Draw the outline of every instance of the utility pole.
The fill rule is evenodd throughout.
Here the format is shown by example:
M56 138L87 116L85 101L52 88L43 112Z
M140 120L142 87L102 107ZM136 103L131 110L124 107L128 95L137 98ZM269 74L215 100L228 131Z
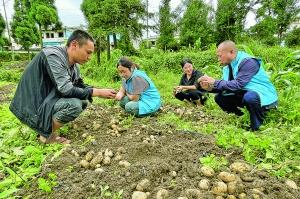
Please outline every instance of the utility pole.
M13 51L12 42L10 34L10 31L8 23L6 9L4 0L3 0L4 14L5 14L6 26L8 33L9 41L11 46L10 46L12 51Z
M146 1L146 5L147 19L147 48L149 48L149 10L148 9L149 5L149 1L147 0Z

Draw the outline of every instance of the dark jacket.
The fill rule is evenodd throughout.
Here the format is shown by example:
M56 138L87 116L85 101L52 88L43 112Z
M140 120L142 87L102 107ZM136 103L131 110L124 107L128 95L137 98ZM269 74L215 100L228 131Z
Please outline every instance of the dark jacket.
M190 79L187 79L187 75L185 73L183 74L179 83L180 86L190 86L195 85L198 90L202 90L202 89L197 81L199 78L203 76L203 73L197 70L193 70L192 74Z
M65 47L50 47L44 49L36 55L26 68L22 76L10 106L11 112L15 114L18 119L43 136L48 137L52 131L52 122L53 108L56 102L60 98L68 98L91 99L92 92L92 88L84 84L80 76L78 65L68 66L68 55Z

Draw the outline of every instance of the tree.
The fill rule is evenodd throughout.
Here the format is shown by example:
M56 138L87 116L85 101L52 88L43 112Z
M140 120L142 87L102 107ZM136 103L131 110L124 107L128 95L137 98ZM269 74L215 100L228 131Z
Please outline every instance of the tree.
M292 31L287 34L286 39L285 41L287 46L290 47L300 46L300 27L296 28L295 27Z
M28 9L29 1L21 0L15 0L14 4L14 8L15 12L13 16L13 20L11 24L12 34L12 36L16 42L22 46L25 50L29 51L30 46L34 44L39 44L39 36L37 28L33 19L31 19L27 13L28 13Z
M42 45L42 29L43 29L47 30L51 25L54 29L58 28L61 28L61 24L59 23L57 11L54 5L54 1L52 0L43 1L41 0L30 0L29 11L29 16L35 21L38 26L38 27L40 34L40 42Z
M3 35L5 28L6 24L5 26L5 22L1 14L0 15L0 47L3 47L4 45L4 35Z
M216 33L217 43L230 39L231 40L235 40L244 30L244 25L247 13L248 13L250 9L253 5L251 1L249 0L219 0L218 2L216 14Z
M132 44L131 39L141 36L143 26L139 21L146 15L145 6L141 2L141 0L101 0L97 1L91 0L84 0L81 6L81 9L87 20L89 25L89 30L92 34L96 40L96 49L99 55L100 51L100 46L103 45L102 49L105 49L104 42L106 39L108 34L115 33L121 34L121 40L118 46L123 52L124 54L131 55L134 51Z
M164 50L168 50L171 49L176 50L177 48L177 43L175 39L174 38L175 26L172 22L172 16L170 8L170 1L172 0L163 0L162 3L162 4L159 9L159 29L160 35L157 41L157 43L158 47Z
M208 45L209 43L213 42L213 26L210 22L209 24L208 14L211 9L208 5L203 2L203 0L189 0L187 6L187 8L181 20L180 27L180 41L181 45L186 46L195 46L195 43L198 39L200 46L198 47L203 47Z
M269 17L266 17L261 21L252 27L250 29L250 35L257 39L261 42L268 45L275 45L278 43L278 39L279 38L275 37L276 33L276 22L271 16L267 16Z
M271 25L272 29L274 26L274 34L276 34L278 39L277 40L279 44L283 41L284 37L284 35L286 32L291 23L297 20L300 9L299 1L297 0L268 0L264 1L260 0L262 1L260 2L261 6L257 11L256 19L258 20L257 26L260 26L254 30L260 30L260 31L265 28L267 29L267 33L270 28ZM257 36L264 39L266 35L266 34L261 35L257 32L256 31ZM269 24L271 23L272 25Z

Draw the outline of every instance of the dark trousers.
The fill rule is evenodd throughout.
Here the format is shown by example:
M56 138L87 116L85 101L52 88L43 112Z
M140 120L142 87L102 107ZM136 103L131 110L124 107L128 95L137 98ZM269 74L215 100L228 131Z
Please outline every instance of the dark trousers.
M267 108L263 106L263 108L261 105L259 96L256 92L252 91L246 91L244 92L232 95L224 95L220 93L215 96L215 102L221 107L223 111L225 111L229 113L234 113L239 116L243 115L242 111L238 108L247 106L246 107L250 114L251 128L254 131L259 129L263 122L265 114L266 113L268 109Z
M200 100L201 104L205 104L204 103L206 99L205 95L204 97L204 92L202 92L198 90L191 90L193 91L180 92L175 94L175 97L180 100L183 101L183 100L187 100L191 102L198 100Z

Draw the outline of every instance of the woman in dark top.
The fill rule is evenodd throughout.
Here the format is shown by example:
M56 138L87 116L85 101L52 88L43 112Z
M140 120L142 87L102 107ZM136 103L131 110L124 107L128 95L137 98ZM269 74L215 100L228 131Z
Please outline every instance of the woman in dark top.
M203 105L207 98L205 95L206 91L202 90L197 81L199 78L203 76L203 73L197 70L193 69L192 61L189 59L183 59L181 63L181 67L182 67L184 73L181 78L179 85L174 88L174 96L178 99L182 101L186 101L191 102L196 105L201 106Z

